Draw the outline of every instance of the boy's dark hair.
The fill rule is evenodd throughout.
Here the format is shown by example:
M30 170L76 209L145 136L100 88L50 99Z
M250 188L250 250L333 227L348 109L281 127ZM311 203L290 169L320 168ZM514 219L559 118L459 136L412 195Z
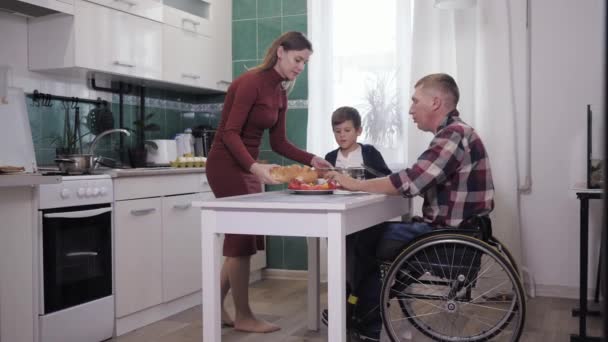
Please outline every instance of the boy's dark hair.
M361 118L359 112L353 107L344 106L336 109L333 113L331 119L332 127L339 125L348 120L352 121L355 129L359 129L361 126Z

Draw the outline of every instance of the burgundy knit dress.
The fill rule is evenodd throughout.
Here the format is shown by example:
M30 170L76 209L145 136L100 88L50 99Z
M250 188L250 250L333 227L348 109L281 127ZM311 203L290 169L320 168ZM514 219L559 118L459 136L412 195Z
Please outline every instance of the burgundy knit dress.
M208 156L206 170L209 183L216 198L258 193L262 191L262 185L258 177L248 171L257 158L264 130L269 128L271 148L279 154L303 164L310 165L313 155L301 150L286 139L286 121L287 99L286 93L282 86L283 78L273 69L268 70L250 70L235 80L229 88L225 100L221 120ZM249 256L264 248L262 236L226 234L223 249L223 256L234 257Z

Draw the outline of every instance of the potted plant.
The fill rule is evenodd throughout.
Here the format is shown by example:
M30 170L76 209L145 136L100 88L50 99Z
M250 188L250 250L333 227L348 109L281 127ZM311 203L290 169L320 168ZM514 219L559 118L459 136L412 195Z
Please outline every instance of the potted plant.
M146 159L147 151L145 147L145 132L160 131L160 126L155 123L145 123L149 120L154 117L155 113L150 113L138 119L133 122L133 128L128 128L128 130L135 134L135 144L129 147L128 151L131 167L146 167Z

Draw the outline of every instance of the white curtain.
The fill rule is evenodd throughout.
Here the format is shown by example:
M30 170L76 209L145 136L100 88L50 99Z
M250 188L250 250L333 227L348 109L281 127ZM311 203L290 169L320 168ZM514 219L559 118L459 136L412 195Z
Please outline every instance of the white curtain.
M480 134L490 157L496 194L495 198L496 208L492 214L494 234L506 244L520 265L522 260L521 235L518 186L518 161L517 148L518 134L516 127L518 116L516 112L513 75L519 71L513 69L511 40L510 9L510 0L479 1L476 8L461 10L439 10L433 6L433 1L417 0L414 5L412 51L412 69L411 85L426 74L444 72L452 75L456 80L460 88L461 98L458 108L464 121L474 127ZM417 130L415 126L409 125L409 150L412 157L419 155L427 146L432 137Z
M478 1L477 7L463 10L442 10L435 8L430 0L403 1L395 1L396 32L385 32L395 35L397 63L396 72L396 85L399 107L402 113L404 129L402 138L404 150L400 152L402 159L388 160L389 164L405 166L411 164L421 152L425 150L432 138L431 134L420 132L412 123L407 113L414 82L423 76L431 73L444 72L452 75L460 86L461 98L458 108L464 121L474 127L480 134L490 157L496 191L496 207L492 215L495 236L505 243L521 266L522 258L520 217L518 188L519 168L518 143L525 138L518 126L518 112L524 109L516 106L514 89L520 90L526 77L514 77L527 71L514 69L511 30L511 1L507 0ZM333 48L337 44L333 41L332 20L352 13L334 12L334 4L341 0L308 0L309 10L309 34L316 52L311 59L309 73L309 97L308 150L321 156L335 147L329 127L329 118L333 110L335 93L333 71L337 69ZM414 201L414 209L420 211L421 199ZM360 25L368 24L362 19Z

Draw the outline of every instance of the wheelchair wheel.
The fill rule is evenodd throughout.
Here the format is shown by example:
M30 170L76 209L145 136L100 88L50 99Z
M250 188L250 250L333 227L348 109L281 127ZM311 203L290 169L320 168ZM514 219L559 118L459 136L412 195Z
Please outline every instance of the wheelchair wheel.
M525 314L525 295L519 277L510 261L490 245L478 239L463 235L447 233L428 237L417 241L405 249L392 264L385 276L381 296L381 313L386 332L392 341L400 341L409 327L403 323L408 322L423 334L437 341L518 341L523 329Z

